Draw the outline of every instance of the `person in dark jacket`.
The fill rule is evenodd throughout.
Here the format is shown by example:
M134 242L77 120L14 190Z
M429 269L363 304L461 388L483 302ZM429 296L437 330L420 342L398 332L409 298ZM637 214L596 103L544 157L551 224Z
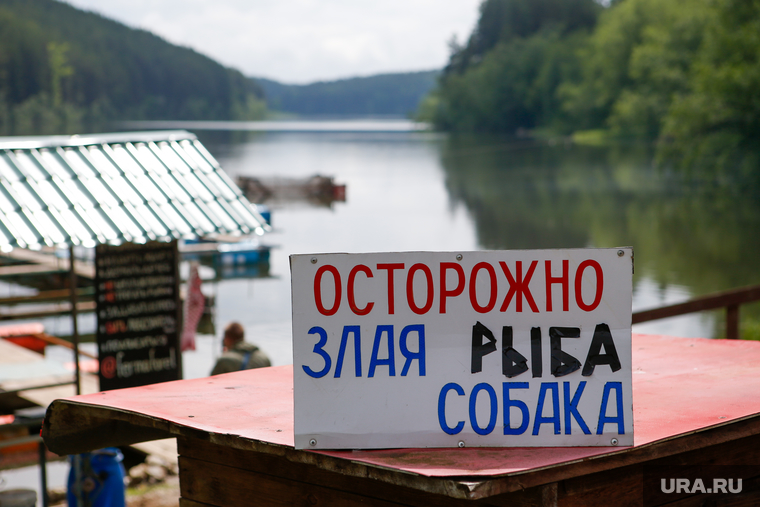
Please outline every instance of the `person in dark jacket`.
M239 322L232 322L225 327L223 342L223 353L217 361L211 373L213 375L249 369L272 366L269 358L255 345L245 342L244 337L244 328Z

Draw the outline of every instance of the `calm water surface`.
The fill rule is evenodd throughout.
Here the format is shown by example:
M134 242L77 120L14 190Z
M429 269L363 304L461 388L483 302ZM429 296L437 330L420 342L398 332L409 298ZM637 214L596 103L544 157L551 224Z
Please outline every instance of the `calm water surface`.
M244 323L249 337L271 356L275 365L292 363L289 255L297 253L432 250L476 250L478 243L471 213L463 203L454 203L449 197L440 163L440 136L423 133L277 133L248 135L241 141L225 141L200 133L200 138L231 176L246 175L251 176L308 177L317 174L330 176L347 187L346 201L320 207L301 202L285 203L272 207L272 225L276 231L265 236L264 241L276 247L271 251L270 278L228 280L211 283L203 289L216 294L216 325L218 333L232 319ZM185 377L202 376L210 369L212 362L202 358L215 356L220 345L218 338L208 345L199 340L199 352L186 355Z
M270 355L275 365L292 363L289 255L294 253L506 249L634 246L635 254L633 310L655 307L726 289L760 283L760 195L747 189L718 189L699 183L682 184L652 169L649 149L635 146L588 147L487 138L452 138L421 132L246 132L242 125L235 131L214 131L173 124L164 128L185 128L195 132L230 175L304 177L321 174L347 185L347 201L321 207L303 203L282 203L272 207L274 232L264 237L274 247L267 277L216 281L206 267L203 292L216 296L216 335L199 335L196 352L184 352L184 378L206 377L220 351L220 330L232 319L245 324L249 337ZM662 320L633 327L636 332L712 338L722 333L723 317L720 311ZM0 477L16 487L37 487L37 471L24 469ZM50 485L62 486L68 467L59 463L48 468ZM47 332L63 335L70 333L69 318L46 321ZM94 315L80 317L80 330L85 333L94 331ZM742 316L760 319L760 309L753 305L742 307ZM10 295L32 290L5 286L0 289ZM65 361L69 352L59 351ZM94 343L83 347L94 351Z
M274 232L264 238L273 248L268 277L205 282L203 291L216 295L216 335L228 321L239 320L244 324L251 339L270 355L275 365L291 363L291 317L288 255L298 253L432 250L437 251L634 246L635 251L634 310L655 307L734 287L760 283L760 238L760 202L751 192L721 190L694 183L685 185L651 168L651 154L645 146L589 147L488 138L455 138L421 132L195 132L231 176L289 177L330 176L347 187L346 201L320 207L303 203L280 203L272 207ZM634 326L634 332L696 337L717 337L722 331L722 314L718 312L680 317ZM185 354L185 378L206 376L221 346L218 337L200 336L197 351ZM753 313L753 307L742 307L743 315Z

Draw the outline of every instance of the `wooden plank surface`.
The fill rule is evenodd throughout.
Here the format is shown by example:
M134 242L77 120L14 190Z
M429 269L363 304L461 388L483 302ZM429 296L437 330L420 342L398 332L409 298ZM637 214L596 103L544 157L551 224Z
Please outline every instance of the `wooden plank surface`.
M62 364L50 361L40 354L29 350L0 338L0 396L5 391L22 391L17 395L35 404L46 407L56 399L75 396L76 392L74 384L74 371L66 368ZM91 394L99 391L97 375L82 373L81 377L82 393ZM59 384L57 383L73 382L69 385L63 385L39 389L31 389L37 386Z
M75 372L66 370L63 365L48 360L42 355L0 338L0 391L14 391L44 385L49 385L73 381ZM69 397L77 392L73 390L66 392Z
M362 505L380 507L395 507L409 504L388 501L317 485L298 482L276 476L251 472L242 473L239 469L217 463L212 466L207 462L180 457L179 463L180 473L180 485L182 497L203 503L220 507L239 507L253 505L264 507L285 507L301 505L320 505L342 507ZM448 505L462 505L459 501Z
M21 363L32 363L44 361L44 356L20 346L14 344L5 340L0 340L0 365L7 365Z
M351 477L339 472L330 472L314 466L291 462L284 458L222 446L194 439L180 439L179 445L182 476L188 488L182 493L195 500L214 502L218 495L204 496L208 491L197 492L197 488L206 488L208 480L237 486L239 480L244 492L255 488L275 498L271 503L264 498L262 505L298 505L309 499L322 504L359 505L367 504L366 497L408 506L443 507L472 504L438 495L417 491L365 477ZM752 450L760 448L760 434L750 437L709 446L705 448L640 464L626 466L491 497L478 502L479 505L508 506L534 506L585 507L591 505L642 506L644 497L644 471L648 466L676 470L681 466L704 467L750 466L760 470L760 455ZM727 505L758 505L746 502L758 498L758 485L745 480L743 495L732 495L734 503L727 503L725 498L710 499ZM706 497L701 493L664 496L666 505L704 505ZM222 496L222 502L213 505L245 505L246 493ZM305 492L315 491L311 486L329 488L318 495L308 496ZM206 474L206 470L212 470L223 464L222 473ZM337 495L334 491L341 491L347 495ZM235 476L235 481L228 481L230 476Z
M38 319L46 317L71 314L71 307L70 303L56 303L58 304L43 305L34 310L27 310L25 311L16 309L0 313L0 320L7 321L13 321L23 319ZM93 301L78 302L76 306L78 314L94 312L97 304Z
M201 503L196 501L184 498L180 498L179 501L179 507L214 507L213 505Z
M32 295L14 296L0 298L0 305L9 305L44 302L70 300L70 293L69 289L57 289L53 290L42 291ZM77 290L77 300L89 300L93 299L95 291L93 287L82 287Z
M4 380L0 372L0 397L3 391L12 391L21 390L17 396L42 407L47 407L56 399L75 396L76 392L74 383L38 389L27 389L40 385L45 385L73 381L74 377L73 372L49 375L37 375L38 370L44 372L49 366L44 357L39 354L0 339L0 368L4 365L19 365L28 371L29 375L24 377ZM170 462L177 462L177 450L176 439L170 438L155 441L135 443L135 448L149 455L157 455ZM81 377L81 391L85 394L99 393L98 376L82 372Z
M367 476L359 477L345 473L341 470L333 471L309 464L290 461L286 456L276 456L223 446L192 438L179 438L178 443L181 471L183 461L194 467L196 462L206 463L206 468L223 464L230 467L235 474L248 475L251 480L259 481L261 476L273 476L297 484L308 484L325 486L331 489L343 491L362 498L367 496L386 501L408 505L428 507L446 507L451 505L451 498L437 494L431 494L424 490L409 488L374 479ZM536 491L518 496L525 498L537 495ZM430 482L449 483L445 480L433 478ZM298 500L291 497L292 502ZM180 480L186 480L183 475ZM198 500L196 496L191 497Z
M78 397L54 402L42 432L50 448L101 444L100 427L118 424L119 438L140 439L179 436L207 440L221 445L285 458L289 461L357 477L366 477L413 489L438 488L432 492L458 498L484 498L693 451L760 433L760 380L756 365L760 363L760 342L721 341L633 335L635 446L628 448L611 447L581 448L510 448L412 449L368 451L295 451L293 444L292 366L243 371L215 377L174 382Z
M21 261L29 262L37 266L38 272L66 272L70 270L69 260L66 258L61 258L51 253L47 253L26 249L16 248L11 251L2 254L2 256ZM93 264L75 259L74 266L78 276L83 278L94 279L95 273L95 268ZM17 266L8 266L0 268L0 276L14 274L13 269ZM24 266L28 269L29 265Z

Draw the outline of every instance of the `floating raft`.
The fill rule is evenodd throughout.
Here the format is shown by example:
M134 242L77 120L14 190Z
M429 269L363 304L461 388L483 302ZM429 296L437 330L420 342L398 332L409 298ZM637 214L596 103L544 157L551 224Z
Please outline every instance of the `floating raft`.
M262 177L238 176L236 182L249 200L259 203L272 203L302 202L317 205L328 206L334 202L346 202L346 186L342 184L337 184L332 177L315 175L307 178Z

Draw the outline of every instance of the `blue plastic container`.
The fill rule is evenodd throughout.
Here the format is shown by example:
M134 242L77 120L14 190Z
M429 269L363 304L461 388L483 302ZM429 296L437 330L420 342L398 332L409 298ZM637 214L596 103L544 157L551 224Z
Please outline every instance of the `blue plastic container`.
M106 448L92 452L70 457L71 466L68 480L67 499L69 507L125 507L125 472L122 462L124 457L118 448Z

